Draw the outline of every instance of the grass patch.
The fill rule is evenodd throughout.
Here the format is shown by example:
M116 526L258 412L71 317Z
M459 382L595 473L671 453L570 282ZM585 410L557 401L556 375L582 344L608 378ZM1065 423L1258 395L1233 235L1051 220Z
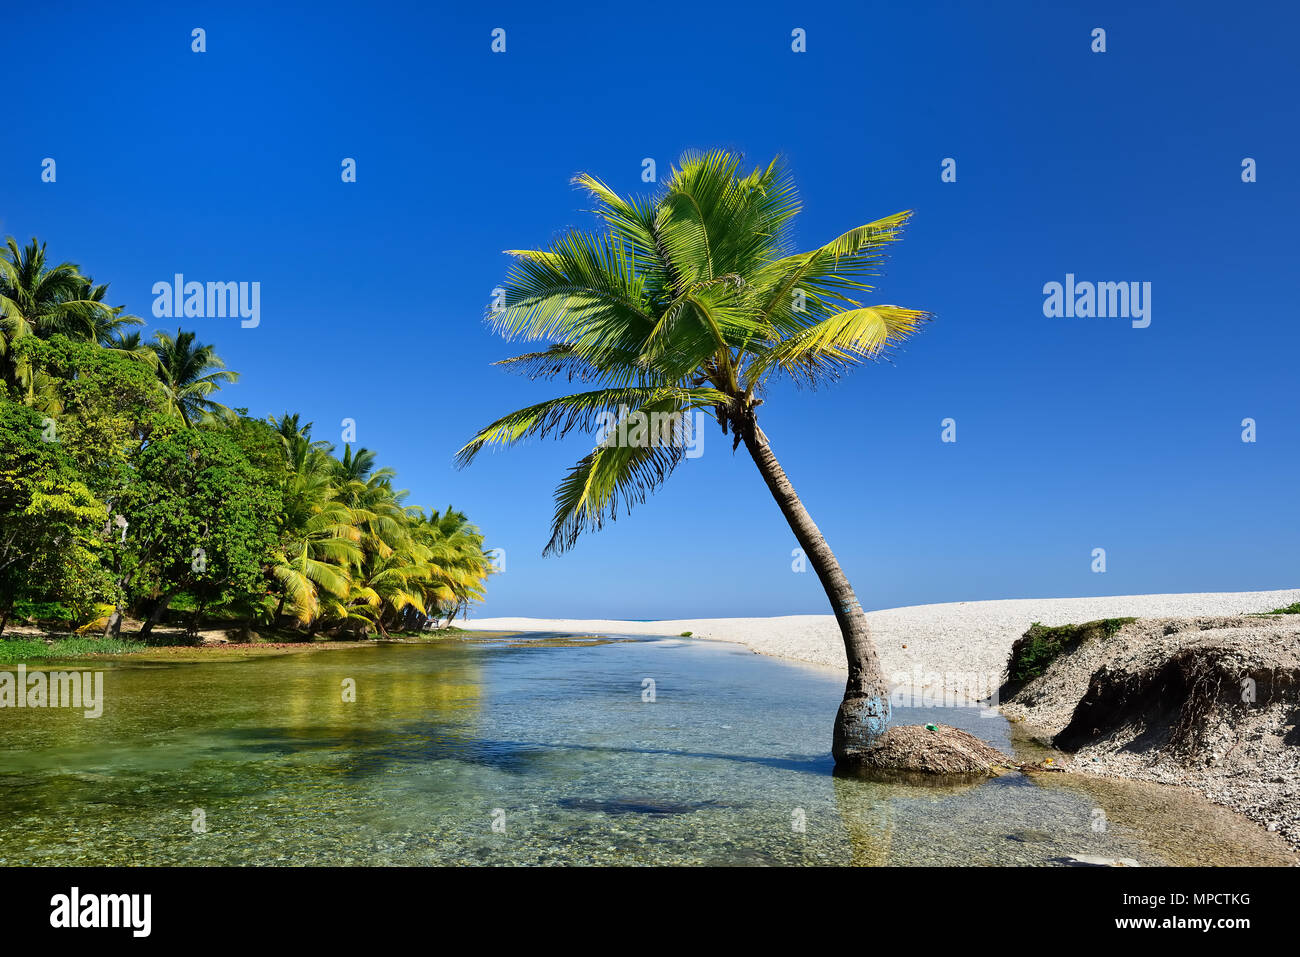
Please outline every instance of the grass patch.
M34 659L78 658L96 655L114 655L140 653L148 649L144 643L128 639L112 638L100 638L68 637L50 641L34 638L0 640L0 663L14 663Z
M1056 658L1075 649L1085 641L1094 638L1106 639L1137 618L1125 617L1104 619L1085 623L1047 627L1036 621L1013 645L1007 667L1008 682L1015 685L1021 685L1041 675Z

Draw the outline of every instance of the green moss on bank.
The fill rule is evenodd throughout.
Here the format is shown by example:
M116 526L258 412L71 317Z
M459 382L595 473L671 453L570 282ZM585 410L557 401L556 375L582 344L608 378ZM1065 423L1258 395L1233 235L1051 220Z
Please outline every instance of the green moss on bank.
M1048 627L1036 622L1013 645L1007 667L1008 681L1015 685L1021 685L1041 675L1056 658L1076 648L1085 641L1096 638L1103 639L1113 635L1126 625L1136 620L1132 617L1102 619L1085 623Z

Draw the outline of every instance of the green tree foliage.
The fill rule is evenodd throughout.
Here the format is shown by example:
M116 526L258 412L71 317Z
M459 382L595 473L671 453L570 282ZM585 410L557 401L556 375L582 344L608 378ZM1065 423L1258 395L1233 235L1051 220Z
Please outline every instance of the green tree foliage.
M60 597L85 610L109 585L99 558L100 530L106 516L103 505L79 477L73 459L57 440L51 419L0 396L0 634L16 602Z
M33 397L30 403L53 419L58 440L74 459L82 477L96 493L108 501L127 480L127 467L131 456L166 419L166 399L151 369L112 349L56 335L48 340L28 338L16 344L14 354L44 382L42 394Z
M178 428L149 442L135 461L134 479L117 506L127 523L121 547L128 549L139 573L133 581L137 589L153 591L157 606L163 608L180 592L193 595L200 610L213 603L256 592L261 587L263 559L276 542L275 520L280 511L280 494L248 461L236 443L222 433Z

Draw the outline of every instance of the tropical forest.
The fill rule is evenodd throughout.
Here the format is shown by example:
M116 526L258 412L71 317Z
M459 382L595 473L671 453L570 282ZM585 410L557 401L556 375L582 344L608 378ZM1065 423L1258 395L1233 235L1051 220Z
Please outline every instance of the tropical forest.
M156 630L194 640L211 631L237 642L371 637L432 630L445 625L481 597L494 560L480 532L461 511L410 506L392 468L382 467L373 450L321 440L296 411L260 418L219 402L221 389L239 377L194 330L160 331L146 341L138 330L144 320L111 303L108 283L98 283L77 264L51 258L44 242L10 239L0 255L0 634L22 625L61 635L67 648L123 651L155 640Z

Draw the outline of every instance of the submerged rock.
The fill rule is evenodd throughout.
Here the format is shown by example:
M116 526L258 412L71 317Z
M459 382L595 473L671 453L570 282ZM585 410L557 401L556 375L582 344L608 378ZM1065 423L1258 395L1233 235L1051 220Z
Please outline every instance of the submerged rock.
M607 798L561 798L558 802L559 806L569 809L600 812L613 815L638 814L657 817L670 815L691 813L705 808L718 806L716 801L686 802L663 801L651 798Z
M1109 858L1092 855L1084 855L1080 854L1053 859L1053 862L1069 866L1100 867L1141 867L1140 863L1136 860L1131 858Z
M838 763L835 771L852 775L922 783L948 778L997 776L1016 767L1014 760L968 732L946 725L911 725L889 727L873 748L854 754L852 760Z
M1043 830L1022 830L1006 835L1007 840L1015 841L1021 843L1035 843L1048 842L1054 839L1052 835L1044 831Z

